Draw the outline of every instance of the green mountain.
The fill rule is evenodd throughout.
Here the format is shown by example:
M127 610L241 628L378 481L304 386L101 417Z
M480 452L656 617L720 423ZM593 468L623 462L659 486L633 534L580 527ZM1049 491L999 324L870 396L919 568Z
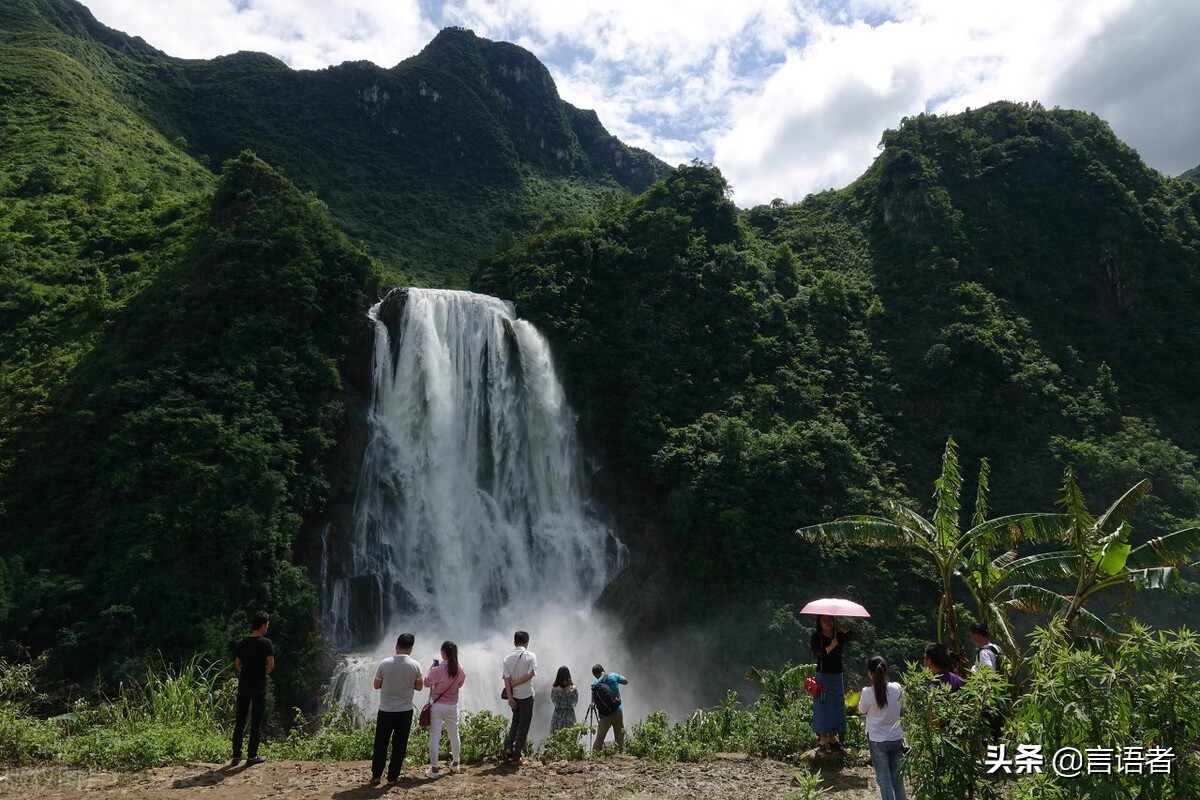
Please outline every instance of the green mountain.
M1189 180L1193 182L1200 183L1200 165L1187 171L1180 175L1179 178L1185 180Z
M864 176L844 190L737 213L719 173L702 167L685 168L587 226L543 229L516 251L492 259L475 275L475 288L507 295L550 336L591 447L610 468L606 487L643 537L636 564L611 587L605 600L641 628L644 646L662 645L665 631L697 624L726 625L730 646L795 659L792 623L780 627L778 614L821 594L867 598L881 613L867 625L866 647L910 655L930 633L938 588L906 555L815 546L795 540L795 528L851 513L879 513L890 498L924 511L947 435L961 443L964 466L989 457L994 513L1054 509L1065 466L1073 466L1096 505L1106 505L1143 477L1151 477L1157 494L1135 521L1141 541L1200 520L1200 484L1195 477L1200 390L1192 365L1200 330L1200 186L1161 178L1092 114L1002 103L952 117L917 116L884 135L884 150ZM1200 619L1195 604L1173 609L1172 624Z
M545 218L572 219L644 187L666 171L664 164L609 137L594 116L561 103L545 68L523 49L478 39L466 30L446 31L418 56L388 71L365 63L300 74L259 53L207 61L180 61L98 23L85 8L68 0L15 0L0 7L0 475L0 623L6 640L53 652L52 673L76 679L120 677L155 650L176 658L201 649L223 653L253 607L271 607L296 648L279 684L288 705L311 701L319 656L314 591L297 556L303 521L316 517L329 491L331 447L345 430L364 310L380 289L380 273L459 285L482 254ZM154 630L172 630L170 641L155 641ZM218 177L208 168L230 160Z
M546 332L600 472L596 479L634 550L634 563L602 600L627 618L646 652L685 652L687 631L729 631L727 646L768 664L796 658L795 604L822 593L867 597L880 614L862 627L863 645L906 657L930 634L938 587L909 556L797 542L795 528L901 499L922 511L947 434L960 441L964 466L991 459L994 512L1053 508L1063 468L1072 464L1096 508L1148 475L1157 492L1135 518L1137 540L1200 520L1196 382L1191 367L1200 319L1200 186L1150 171L1099 119L1086 113L1004 103L952 117L916 116L887 133L877 162L848 189L739 212L720 173L699 164L673 170L609 137L594 115L561 103L544 68L522 49L444 30L422 53L388 70L364 63L300 73L261 53L185 62L108 28L69 0L10 0L0 10L0 639L50 653L53 674L68 681L121 680L159 649L169 658L224 653L251 609L269 607L289 651L277 684L284 708L308 703L322 674L312 541L346 483L370 337L361 314L382 287L399 279L462 286L509 296ZM1178 601L1172 621L1195 621L1194 603Z
M421 53L389 69L362 61L316 71L295 71L269 55L244 52L207 61L173 59L139 40L106 28L72 0L16 0L0 21L8 42L46 45L83 62L131 108L203 164L217 165L249 149L287 175L302 190L315 192L350 235L368 245L395 282L462 286L479 258L492 251L507 233L527 231L544 217L582 218L628 191L639 192L666 173L667 165L645 152L628 147L607 133L593 112L577 110L560 99L548 70L530 53L513 45L482 40L466 29L444 29Z

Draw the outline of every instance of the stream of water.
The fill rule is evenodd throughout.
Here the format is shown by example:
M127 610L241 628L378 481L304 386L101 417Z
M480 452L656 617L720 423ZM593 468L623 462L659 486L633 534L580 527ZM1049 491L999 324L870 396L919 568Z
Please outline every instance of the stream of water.
M512 648L512 632L527 629L539 660L537 729L548 723L550 684L558 667L566 664L580 685L587 687L592 662L620 663L619 632L591 608L595 599L624 563L627 552L589 496L585 461L576 436L576 419L558 382L547 342L531 324L517 318L512 304L491 297L450 290L408 289L395 342L376 305L370 312L376 326L373 399L349 545L349 563L323 564L325 631L346 656L330 683L332 698L373 718L378 693L372 689L375 664L392 653L397 635L408 630L418 635L413 655L426 667L445 638L457 641L468 677L460 704L464 711L507 711L499 699L501 660ZM581 693L580 717L588 701L586 688Z

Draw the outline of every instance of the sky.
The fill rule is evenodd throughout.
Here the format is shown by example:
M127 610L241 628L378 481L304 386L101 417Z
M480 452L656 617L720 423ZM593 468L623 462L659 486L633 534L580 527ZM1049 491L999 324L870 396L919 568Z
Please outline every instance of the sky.
M266 51L297 69L314 69L364 59L388 68L416 53L444 26L463 26L486 38L512 42L527 48L548 67L563 99L579 108L594 109L608 130L628 144L646 149L672 165L699 159L716 164L733 187L735 202L744 207L845 186L862 174L875 157L883 131L918 113L955 113L1003 99L1094 111L1152 167L1173 176L1200 164L1200 1L1191 0L83 0L99 21L179 58L209 58L242 50Z

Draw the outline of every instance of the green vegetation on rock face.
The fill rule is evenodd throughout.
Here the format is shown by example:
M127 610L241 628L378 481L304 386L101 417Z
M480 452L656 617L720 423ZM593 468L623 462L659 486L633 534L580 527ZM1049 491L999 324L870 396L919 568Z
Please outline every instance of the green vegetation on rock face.
M194 197L210 189L214 178L128 109L93 73L71 57L51 48L0 45L0 317L0 442L28 415L38 413L51 387L64 377L91 345L95 335L147 283L170 252L182 221L193 214Z
M506 234L529 231L547 214L560 219L581 219L628 192L639 192L666 173L667 165L647 153L626 146L607 133L593 112L580 111L561 101L548 71L532 54L514 45L483 40L464 29L444 29L421 53L390 68L352 61L317 71L295 71L270 55L242 52L206 61L175 60L140 41L104 27L74 0L17 0L7 14L7 40L22 46L51 48L80 61L136 112L198 161L215 166L245 150L253 151L304 190L315 192L349 235L367 244L387 270L389 283L463 287L471 270Z
M390 68L355 61L317 71L295 71L271 55L242 52L205 61L173 59L140 40L105 27L75 0L16 0L0 14L0 41L17 47L49 49L72 59L160 133L198 161L213 168L246 149L256 153L305 191L315 192L348 234L367 245L384 266L390 284L463 286L478 261L508 235L529 231L545 217L578 221L630 192L639 192L666 173L667 165L645 152L626 146L606 132L593 112L577 110L561 100L546 68L530 53L513 45L485 40L464 29L445 29L419 54Z
M7 555L14 606L5 634L37 648L53 647L53 666L71 676L120 674L126 661L156 647L171 659L196 651L222 654L244 631L247 610L270 608L275 630L288 641L277 682L283 695L296 701L311 691L317 643L315 591L300 567L293 564L293 548L302 517L320 508L327 486L326 456L341 418L339 363L346 357L353 326L375 289L375 266L336 230L326 212L248 153L229 163L203 216L182 229L172 258L125 307L45 402L45 409L12 435L4 456L11 461L0 487L6 513L0 545Z
M600 472L596 478L634 548L634 566L605 597L648 635L688 621L722 629L766 666L800 656L793 608L816 594L856 595L878 610L859 641L901 661L932 635L940 582L906 554L798 541L795 528L900 502L922 513L947 435L962 443L964 464L990 459L989 516L1052 508L1066 466L1089 497L1112 497L1147 477L1156 491L1135 513L1135 545L1200 519L1195 344L1200 333L1200 185L1162 178L1090 114L1003 103L951 117L918 116L885 133L878 161L848 189L738 212L720 173L699 163L675 170L610 138L594 115L562 104L545 69L526 51L448 29L418 55L390 68L360 63L301 73L262 53L186 62L104 27L71 0L13 0L0 8L0 636L53 652L48 673L72 679L129 675L152 649L177 662L199 650L220 658L257 606L272 611L281 648L278 688L290 704L310 700L318 647L314 589L304 573L298 531L323 513L336 434L355 327L381 280L463 285L506 296L546 332Z
M952 117L920 116L883 135L884 151L864 177L845 190L736 213L718 173L699 165L684 169L585 226L550 226L478 270L475 286L508 296L550 336L589 441L611 471L610 486L626 512L656 532L649 555L609 595L617 605L650 575L666 578L652 626L705 618L726 602L751 605L766 647L772 607L786 609L817 594L856 592L881 611L872 626L901 642L933 636L934 580L888 552L839 550L790 540L791 529L850 513L877 512L895 498L924 514L933 508L915 488L936 476L940 444L949 434L969 448L967 464L985 455L991 464L989 509L996 515L1053 508L1063 469L1070 465L1089 494L1112 497L1147 476L1159 491L1136 515L1138 541L1175 530L1200 517L1200 485L1195 482L1197 383L1192 364L1200 288L1200 190L1147 169L1094 115L1004 103Z
M666 172L665 164L616 142L592 117L582 116L559 99L549 72L529 53L512 45L489 42L463 30L445 29L419 54L388 70L363 61L312 72L294 72L267 56L244 53L172 69L169 77L177 83L167 95L171 117L186 135L192 151L218 163L247 147L280 169L303 189L316 191L353 237L368 243L389 270L392 282L462 286L479 257L491 251L506 232L529 230L547 214L569 219L582 218L630 190L639 191Z
M309 703L317 645L315 594L295 554L301 521L315 519L327 498L330 447L342 418L343 370L359 320L378 290L381 268L390 279L462 286L478 257L546 219L581 220L643 188L667 171L664 164L609 137L593 114L563 105L546 70L528 52L446 30L420 55L390 70L361 63L301 73L264 54L242 53L209 61L182 61L105 26L73 0L14 0L0 8L0 590L3 637L54 652L48 674L79 679L120 678L153 648L173 659L199 650L224 657L231 638L241 634L246 611L265 606L275 614L275 630L290 641L278 684L288 703ZM369 246L381 260L371 260L336 229ZM220 181L209 169L233 159Z

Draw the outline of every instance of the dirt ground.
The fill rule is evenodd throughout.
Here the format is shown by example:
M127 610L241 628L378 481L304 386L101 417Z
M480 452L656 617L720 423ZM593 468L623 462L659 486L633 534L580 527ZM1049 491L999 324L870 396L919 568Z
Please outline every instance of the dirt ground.
M135 773L92 771L53 766L7 770L0 774L0 797L63 800L85 797L94 800L258 800L283 796L295 800L367 800L402 796L432 800L504 798L508 800L560 799L565 800L657 800L677 797L692 800L783 800L794 788L790 782L799 769L790 765L736 755L721 756L695 764L663 764L621 756L595 761L541 763L534 761L522 768L484 764L467 766L460 775L447 775L435 781L424 778L424 770L408 769L397 784L369 787L369 762L324 763L287 761L265 763L251 767L196 763ZM878 797L869 765L823 771L823 785L834 800L871 800Z

